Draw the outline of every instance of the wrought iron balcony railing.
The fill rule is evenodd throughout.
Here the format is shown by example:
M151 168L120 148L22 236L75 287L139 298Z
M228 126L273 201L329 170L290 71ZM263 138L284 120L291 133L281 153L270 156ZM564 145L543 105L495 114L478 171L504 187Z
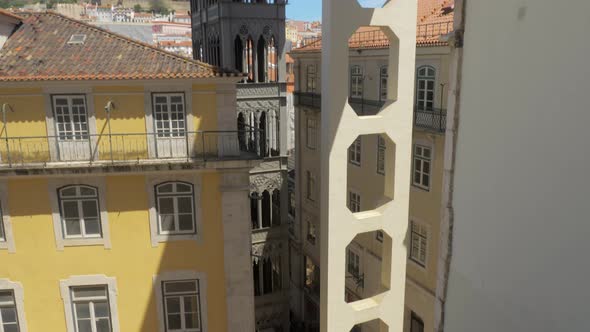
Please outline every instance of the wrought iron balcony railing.
M260 159L261 153L265 149L264 136L260 130L250 129L235 131L161 132L157 133L121 133L93 135L81 134L50 136L0 137L0 168L44 166L73 166L85 163L126 164L133 162L150 162L162 160L170 162L220 160Z
M446 110L438 108L427 108L419 106L415 106L414 111L414 127L443 133L446 128ZM358 98L349 98L349 103L356 113L361 116L366 115L372 115L377 114L383 104L383 102ZM297 106L303 106L321 109L321 94L302 92L294 92L294 104Z

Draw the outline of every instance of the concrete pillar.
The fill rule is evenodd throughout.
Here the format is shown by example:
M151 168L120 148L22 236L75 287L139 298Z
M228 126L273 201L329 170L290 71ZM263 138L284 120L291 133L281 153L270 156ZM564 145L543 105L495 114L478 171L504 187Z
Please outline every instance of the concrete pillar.
M361 8L356 0L323 0L322 34L323 38L321 85L322 99L321 158L321 265L321 281L320 326L322 332L334 332L349 331L356 324L379 319L389 326L389 332L402 332L403 324L406 256L407 249L405 242L408 223L412 128L413 93L417 0L400 0L390 1L381 9ZM349 65L348 39L360 26L381 26L390 40L389 65L390 83L388 89L389 99L379 115L358 117L348 103ZM346 207L347 149L358 135L385 133L395 144L395 164L387 163L386 176L394 176L394 188L386 188L386 192L391 191L393 199L376 210L352 214ZM373 297L350 303L344 302L345 282L345 248L358 233L382 230L392 238L383 242L383 260L382 282L387 290Z

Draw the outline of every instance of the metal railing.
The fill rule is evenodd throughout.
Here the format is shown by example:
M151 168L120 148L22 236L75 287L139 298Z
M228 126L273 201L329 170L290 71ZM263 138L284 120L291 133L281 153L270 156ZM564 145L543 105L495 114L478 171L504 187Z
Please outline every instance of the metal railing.
M19 167L40 164L84 162L93 163L122 163L159 160L178 161L206 160L241 159L260 159L260 141L261 137L260 130L247 128L242 130L234 131L161 132L157 133L137 133L87 134L48 136L0 137L0 167Z
M438 38L438 37L449 33L453 31L453 21L452 21L434 23L424 24L417 26L417 39L427 39Z
M438 108L425 108L416 106L414 110L414 127L432 130L438 132L445 132L446 128L446 110Z

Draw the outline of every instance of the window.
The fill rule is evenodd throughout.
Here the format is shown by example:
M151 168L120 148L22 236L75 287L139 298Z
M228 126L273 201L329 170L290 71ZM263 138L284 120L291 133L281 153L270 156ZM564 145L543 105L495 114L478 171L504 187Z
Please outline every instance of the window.
M279 257L273 259L269 257L256 259L253 263L254 295L257 296L269 294L281 290L281 282L280 259Z
M56 132L57 135L61 141L84 140L88 139L88 120L85 96L81 95L61 96L53 96L53 104Z
M71 288L72 308L75 321L76 331L81 332L108 332L112 331L111 324L108 293L106 284L97 286L75 287Z
M316 148L317 140L317 120L308 118L307 121L307 133L306 137L307 147L310 149L314 149Z
M306 193L307 199L312 200L310 201L315 201L316 196L315 189L315 178L313 174L309 171L307 171L306 174Z
M280 190L276 189L270 193L267 189L261 194L255 192L250 195L252 229L255 230L262 229L266 229L271 227L280 225L281 214L280 213Z
M68 41L67 44L84 44L84 43L86 39L86 35L84 34L73 34Z
M199 280L183 280L181 281L166 281L162 282L162 289L164 304L164 318L166 327L166 331L202 331L199 288Z
M360 276L360 256L352 250L348 248L347 254L348 252L347 265L347 272L353 276L358 277Z
M310 64L311 65L307 65L307 79L306 77L307 84L307 88L306 92L313 93L316 91L317 82L316 79L316 65Z
M116 279L102 275L86 275L84 276L73 276L68 279L60 280L60 288L61 296L64 302L67 332L120 332L119 325L117 307Z
M381 135L377 135L377 173L380 174L384 175L385 173L385 161L386 145L385 140Z
M383 101L387 100L387 94L388 74L388 66L382 66L380 70L380 101Z
M98 193L96 188L90 186L80 185L62 187L58 191L60 211L64 238L98 238L102 237L100 216L99 211Z
M153 111L155 126L158 137L184 137L185 133L185 120L184 99L184 95L180 93L176 93L172 94L154 94L153 99Z
M348 149L349 158L349 162L353 164L358 165L360 166L361 162L361 137L359 136Z
M411 259L418 264L424 268L426 264L427 240L427 231L425 227L411 220L411 234L410 257Z
M196 233L195 217L194 212L194 196L193 187L190 183L176 182L166 182L156 186L156 197L158 225L158 230L159 234L167 234L171 235L178 234L189 234Z
M6 290L2 289L4 290L0 290L0 331L5 332L19 332L19 322L18 318L17 307L13 290Z
M362 66L355 65L351 67L350 72L350 85L351 83L350 92L350 96L354 98L362 98L363 96L363 71L361 67Z
M349 193L348 206L352 213L360 212L361 210L361 196L358 192L349 191Z
M307 221L307 241L314 245L316 244L316 238L317 236L316 227L311 218L308 218Z
M411 312L411 317L410 332L424 332L424 324L421 318L413 312Z
M434 100L435 82L436 76L435 69L430 66L423 66L418 68L417 73L416 99L417 109L422 110L432 110L434 106Z
M413 184L418 187L428 190L430 187L430 180L431 164L432 152L431 148L426 147L421 145L414 145L414 156L413 161L414 165L413 180Z

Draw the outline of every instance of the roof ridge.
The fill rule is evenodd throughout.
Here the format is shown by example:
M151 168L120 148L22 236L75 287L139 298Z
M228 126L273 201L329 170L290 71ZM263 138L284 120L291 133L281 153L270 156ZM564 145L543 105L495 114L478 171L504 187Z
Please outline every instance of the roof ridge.
M151 45L108 30L82 21L71 18L51 10L44 12L33 12L32 15L53 15L62 19L69 21L87 28L92 29L105 34L116 37L123 41L137 46L146 47L160 54L171 57L176 60L184 62L188 64L204 67L203 69L209 69L216 73L222 74L225 73L233 73L230 71L225 71L220 68L203 62L178 55L174 53L163 50Z
M0 14L17 19L23 21L24 19L24 18L12 12L5 9L1 9L0 7Z

